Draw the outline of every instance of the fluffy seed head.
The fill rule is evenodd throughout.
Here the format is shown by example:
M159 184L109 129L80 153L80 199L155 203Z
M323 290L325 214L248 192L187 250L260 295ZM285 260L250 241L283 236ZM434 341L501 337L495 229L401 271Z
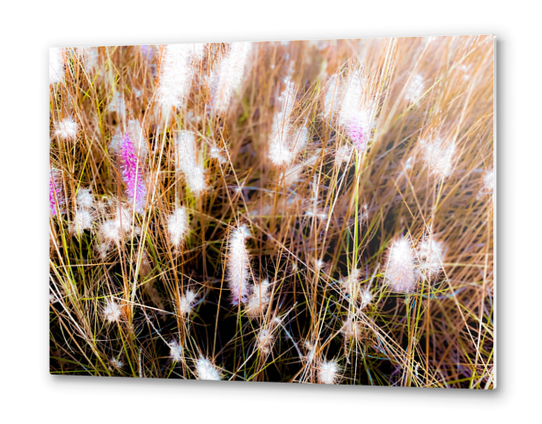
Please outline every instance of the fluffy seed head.
M338 376L338 369L339 371L338 365L335 361L331 360L332 361L324 361L320 364L318 372L318 382L321 384L335 384L337 380Z
M368 105L364 95L366 83L363 77L361 70L355 70L350 75L343 90L344 96L341 108L339 114L339 124L346 128L349 137L359 153L363 152L367 145L373 125L372 120L372 104Z
M228 256L227 265L229 287L231 292L231 301L234 306L241 302L246 303L248 295L248 284L250 276L249 267L250 260L248 251L246 247L246 239L251 235L246 225L244 224L232 230L229 240Z
M294 155L290 145L291 120L293 108L295 100L295 92L294 85L290 78L285 78L285 88L278 100L282 108L275 115L271 135L269 150L269 156L272 163L278 167L288 165L292 162Z
M425 86L424 78L420 75L415 75L410 81L406 89L405 93L405 97L409 102L414 103L418 101L422 96L424 92Z
M252 319L263 316L268 305L270 300L268 292L270 287L270 282L266 279L260 284L254 284L252 288L252 293L249 298L246 309L247 315Z
M88 209L92 208L94 201L93 196L90 189L79 189L77 196L77 203L78 207L84 209Z
M121 314L121 309L119 305L111 299L107 299L105 308L103 314L104 314L104 318L110 323L117 322L120 320Z
M119 227L119 229L122 233L126 233L130 231L133 221L133 215L131 210L120 203L117 207L114 223Z
M176 159L177 169L182 173L191 192L198 197L206 188L206 184L203 166L198 165L196 157L196 142L194 133L187 131L181 131L178 136L176 146L177 146Z
M134 152L141 162L145 162L148 155L148 146L147 141L142 128L140 124L139 120L133 119L128 122L127 127L127 132L132 143L133 144Z
M56 124L54 135L66 141L75 140L77 136L78 126L76 122L70 117L64 119Z
M107 220L100 226L99 233L100 239L105 243L114 243L118 244L121 240L121 232L119 226L115 220Z
M353 339L359 342L362 338L362 334L361 327L359 322L352 320L354 319L350 316L345 319L343 326L341 327L341 331L346 339Z
M308 139L308 133L309 135L308 129L305 125L293 133L289 142L291 148L293 159L295 159L302 151L305 147L307 143Z
M428 237L420 243L417 254L419 262L419 272L427 278L431 279L437 276L441 269L444 258L443 247L441 243L434 240L433 237Z
M184 350L182 346L177 340L173 340L169 345L170 349L170 357L171 357L173 361L178 362L182 360L183 356L183 352Z
M132 212L127 208L119 204L114 219L107 220L100 226L98 234L101 243L98 247L98 251L103 258L106 254L112 243L119 245L124 237L131 234L133 219Z
M195 68L197 64L203 56L203 45L199 44L183 44L179 45L169 45L165 46L161 60L159 82L157 93L158 101L165 107L181 107L184 105L189 92Z
M120 369L124 366L124 363L118 358L112 357L110 360L111 365L115 368Z
M352 154L352 148L347 145L343 145L337 149L335 155L335 159L334 163L336 167L340 167L343 163L348 163Z
M386 283L396 292L411 292L416 284L416 278L414 264L415 257L413 251L411 242L408 237L404 237L393 242L388 252L388 260L386 272Z
M73 224L72 231L76 233L77 235L81 235L84 230L88 229L92 229L92 217L89 211L81 208L77 210Z
M494 171L492 169L485 172L483 180L483 188L482 192L485 194L493 194L494 191L495 179Z
M251 43L232 43L230 50L219 66L218 73L214 75L214 80L212 84L212 91L213 105L218 114L222 114L226 112L234 92L239 88L242 82L248 55L251 47Z
M354 295L359 291L359 287L361 275L361 270L356 268L357 269L353 269L348 277L343 279L340 281L342 288L344 292L350 295Z
M257 339L257 349L260 350L263 354L267 354L270 353L272 344L274 339L274 337L271 332L270 329L262 329L259 333Z
M329 80L328 83L324 101L324 116L332 119L335 113L339 107L340 101L340 96L339 81L338 74L334 74Z
M76 49L76 53L77 57L81 60L86 71L89 72L93 70L97 67L99 58L98 49L95 47L81 47Z
M426 164L429 168L432 174L440 178L444 178L450 176L453 170L455 159L455 155L456 149L453 143L446 147L441 139L437 138L431 141L421 141L421 145L423 149L424 153L423 157Z
M114 92L113 96L107 106L106 111L109 113L117 113L120 120L124 122L126 115L126 106L123 94L119 92Z
M60 82L64 79L64 65L63 48L50 48L49 53L49 81L50 85Z
M168 231L170 240L174 247L178 248L184 240L189 228L189 219L188 214L185 207L181 207L176 209L173 213L168 219Z
M179 312L180 315L188 315L192 312L192 308L196 299L196 294L192 291L190 290L185 293L185 295L181 297L180 301Z
M201 357L196 364L196 369L199 380L220 380L220 375L216 369L208 359Z
M359 295L360 299L360 310L362 310L370 304L373 298L373 293L372 295L368 288L361 290Z

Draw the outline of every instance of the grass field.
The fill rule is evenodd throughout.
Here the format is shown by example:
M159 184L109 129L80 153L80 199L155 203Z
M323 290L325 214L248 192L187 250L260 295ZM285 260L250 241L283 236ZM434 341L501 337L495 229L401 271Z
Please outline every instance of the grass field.
M52 49L50 53L50 280L50 371L54 374L425 387L491 389L495 388L494 355L494 45L492 36L414 38Z

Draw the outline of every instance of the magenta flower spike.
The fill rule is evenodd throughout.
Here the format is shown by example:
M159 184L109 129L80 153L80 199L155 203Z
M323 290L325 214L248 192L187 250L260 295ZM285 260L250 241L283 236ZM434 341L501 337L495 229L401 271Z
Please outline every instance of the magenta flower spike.
M348 133L349 137L353 143L358 152L362 152L364 148L363 133L363 129L360 121L356 119L352 119L348 128Z
M126 185L126 191L128 196L135 205L135 211L138 213L142 213L146 202L147 191L143 177L143 168L135 153L133 145L127 132L123 138L121 144L122 172L122 178Z

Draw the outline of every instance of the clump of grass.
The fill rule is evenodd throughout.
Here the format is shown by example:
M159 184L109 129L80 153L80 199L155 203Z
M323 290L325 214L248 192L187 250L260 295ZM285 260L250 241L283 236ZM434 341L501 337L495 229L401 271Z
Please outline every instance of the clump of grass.
M321 42L255 43L56 49L50 53L50 368L52 373L167 378L488 389L495 387L494 367L493 198L493 39L488 36L325 41Z

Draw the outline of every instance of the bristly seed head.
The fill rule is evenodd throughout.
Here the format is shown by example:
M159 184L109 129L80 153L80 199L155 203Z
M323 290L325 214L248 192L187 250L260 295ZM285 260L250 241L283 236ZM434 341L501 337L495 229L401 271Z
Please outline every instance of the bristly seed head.
M416 283L416 277L414 265L415 258L411 242L409 237L405 237L393 242L388 251L388 260L386 272L386 283L396 292L402 292L407 293L412 291Z
M492 195L494 191L495 181L495 175L493 169L489 169L491 170L487 170L484 174L483 181L483 187L481 191L480 192L480 197L483 195Z
M120 307L117 303L110 299L107 299L105 308L103 314L104 314L104 318L110 323L117 322L120 320L121 314L122 312Z
M203 357L199 358L196 363L196 367L197 375L199 380L217 380L217 381L221 379L219 373L209 360Z
M271 332L270 329L261 329L258 335L257 340L257 347L262 353L263 354L268 354L270 353L274 337Z
M121 369L124 365L124 363L119 358L111 357L110 362L113 367L117 369Z
M181 131L178 135L176 144L177 148L176 155L176 162L178 171L182 173L191 192L197 197L201 195L206 188L205 176L203 166L198 165L196 151L196 141L194 133L187 131Z
M415 75L410 81L406 89L405 93L405 97L409 102L414 103L418 102L422 96L424 92L425 84L423 77L420 75Z
M285 78L285 88L279 99L281 106L281 110L276 112L273 123L269 148L269 157L274 166L281 167L290 165L295 156L291 144L291 125L292 113L296 96L295 92L294 85L290 78Z
M182 346L177 340L173 340L169 345L170 349L170 357L171 357L173 361L178 362L182 360L184 350Z
M444 254L442 244L434 240L433 236L429 236L419 244L417 253L419 264L419 273L429 280L435 278L440 272L444 258Z
M93 196L90 189L84 189L80 188L78 193L77 196L77 203L78 207L84 209L88 209L92 208L94 201Z
M251 43L245 42L240 43L232 43L229 51L220 64L218 72L213 76L212 87L212 91L213 105L218 114L224 114L227 110L234 92L239 88L243 80L244 70L251 47Z
M422 140L420 144L424 152L423 158L431 173L440 178L445 178L451 175L454 167L456 147L454 143L451 143L448 147L444 146L443 140L439 138L436 138L430 141Z
M76 122L70 117L64 119L56 124L54 134L63 140L70 141L76 139L78 130L78 126Z
M188 290L185 294L185 295L181 297L180 302L179 310L179 314L183 316L190 315L191 312L196 299L196 293L190 290Z
M343 334L346 339L353 339L359 342L362 338L362 333L361 326L360 322L354 321L353 317L349 316L345 320L343 325L340 330Z
M246 309L247 315L252 319L263 316L269 303L270 299L268 292L270 287L270 282L266 279L260 284L254 284L252 288L252 293L249 298Z
M367 147L372 129L374 125L372 118L374 106L374 102L369 101L366 94L367 84L361 69L357 69L352 72L349 77L343 90L344 96L341 108L339 114L339 124L347 130L348 136L359 154L363 153Z
M49 81L50 85L63 81L64 77L64 67L63 48L50 48L49 53Z
M318 383L323 384L335 384L337 380L339 368L337 363L333 360L329 361L323 361L320 365L318 371Z
M174 247L177 248L181 245L188 232L189 226L189 217L185 207L178 207L168 219L168 229L170 240Z
M92 229L92 214L87 210L81 208L77 210L71 230L79 236L83 233L83 231L88 229Z
M236 306L239 302L246 303L248 294L248 284L250 276L249 266L250 260L248 251L246 247L246 239L251 235L246 225L243 224L232 231L229 239L228 258L227 262L229 286L231 293L231 299L232 305Z
M340 167L343 163L348 163L349 162L352 155L352 151L353 149L348 145L343 145L337 149L335 155L335 159L334 163L336 167Z

